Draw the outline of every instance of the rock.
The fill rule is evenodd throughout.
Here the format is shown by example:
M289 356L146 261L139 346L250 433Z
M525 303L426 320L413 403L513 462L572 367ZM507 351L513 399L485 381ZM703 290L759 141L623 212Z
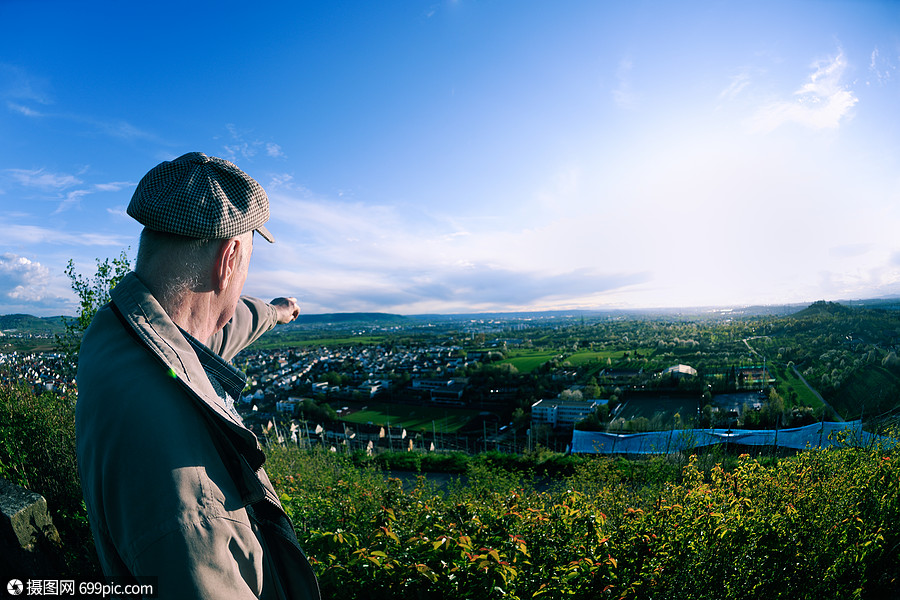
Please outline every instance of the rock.
M46 500L40 495L0 478L0 556L4 557L0 570L0 583L4 584L10 578L24 579L57 575L60 569L59 558L60 539L49 513Z

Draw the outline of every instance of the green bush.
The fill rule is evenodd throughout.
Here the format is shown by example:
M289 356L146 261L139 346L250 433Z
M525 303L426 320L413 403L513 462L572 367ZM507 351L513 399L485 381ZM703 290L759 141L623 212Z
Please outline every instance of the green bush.
M900 460L892 449L879 446L811 451L764 463L750 458L705 454L681 464L660 457L640 462L604 457L569 457L538 452L525 458L491 453L479 456L422 455L412 461L448 460L462 476L440 490L423 475L407 487L381 470L373 458L323 451L302 451L269 445L267 468L319 577L324 597L419 599L559 598L710 599L880 599L900 596ZM67 574L92 580L98 576L75 466L73 403L68 397L33 393L30 389L8 381L0 386L0 475L46 496L65 547ZM536 473L566 473L536 486Z
M572 474L578 465L587 459L581 456L567 455L542 449L521 455L492 451L483 452L471 456L462 452L432 453L416 452L384 452L368 458L363 452L357 452L352 455L354 463L361 466L371 464L385 470L399 470L416 472L465 473L472 463L481 463L494 468L543 476L560 477Z
M673 466L660 458L626 468L621 460L599 457L577 463L571 476L540 492L529 475L497 467L489 460L471 460L465 477L441 492L421 477L409 490L376 470L355 468L348 457L322 452L278 451L268 469L298 527L298 534L319 575L324 597L356 598L523 598L804 599L886 598L900 595L900 468L891 450L876 448L809 451L765 465L744 455L728 470L717 464L706 469L695 457L673 475Z
M77 472L75 441L74 398L49 393L35 394L29 386L15 382L7 375L0 384L0 477L42 495L47 501L50 512L63 544L61 551L68 574L73 576L96 577L99 571Z

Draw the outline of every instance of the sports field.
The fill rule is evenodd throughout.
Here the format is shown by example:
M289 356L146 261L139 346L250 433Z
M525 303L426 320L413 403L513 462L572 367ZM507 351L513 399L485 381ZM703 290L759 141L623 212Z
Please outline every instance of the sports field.
M378 402L356 403L344 403L351 409L340 418L348 423L369 424L380 426L402 427L410 431L422 431L444 433L456 433L472 419L479 414L479 410L452 407L393 404Z
M560 356L558 352L552 351L516 351L511 353L509 358L502 360L500 364L511 364L521 373L529 373L536 369L546 362Z
M639 348L631 350L613 350L597 351L583 350L565 356L556 351L540 351L516 350L511 352L508 358L500 362L513 365L521 373L529 373L536 369L549 360L560 358L576 367L593 362L597 362L604 365L608 359L614 363L622 360L626 353L633 354L637 352L647 356L652 353L652 350Z

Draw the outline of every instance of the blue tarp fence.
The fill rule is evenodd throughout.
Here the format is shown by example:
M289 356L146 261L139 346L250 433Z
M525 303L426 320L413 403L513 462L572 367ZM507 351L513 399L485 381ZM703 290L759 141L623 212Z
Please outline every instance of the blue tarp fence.
M631 434L617 434L574 430L571 448L572 453L623 454L665 454L689 451L700 447L728 443L750 446L767 446L800 449L825 448L835 446L865 446L875 443L893 445L897 440L863 431L861 421L839 423L825 422L792 429L770 430L694 429L686 430L676 430Z

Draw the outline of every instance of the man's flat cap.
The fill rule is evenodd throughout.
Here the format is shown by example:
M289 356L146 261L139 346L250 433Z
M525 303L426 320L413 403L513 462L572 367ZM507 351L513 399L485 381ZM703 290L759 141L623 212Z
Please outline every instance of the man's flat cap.
M262 186L231 162L197 152L191 152L171 161L162 162L147 173L138 184L127 210L128 214L150 229L200 239L224 239L255 231L270 243L275 241L264 225L269 219L268 198Z

